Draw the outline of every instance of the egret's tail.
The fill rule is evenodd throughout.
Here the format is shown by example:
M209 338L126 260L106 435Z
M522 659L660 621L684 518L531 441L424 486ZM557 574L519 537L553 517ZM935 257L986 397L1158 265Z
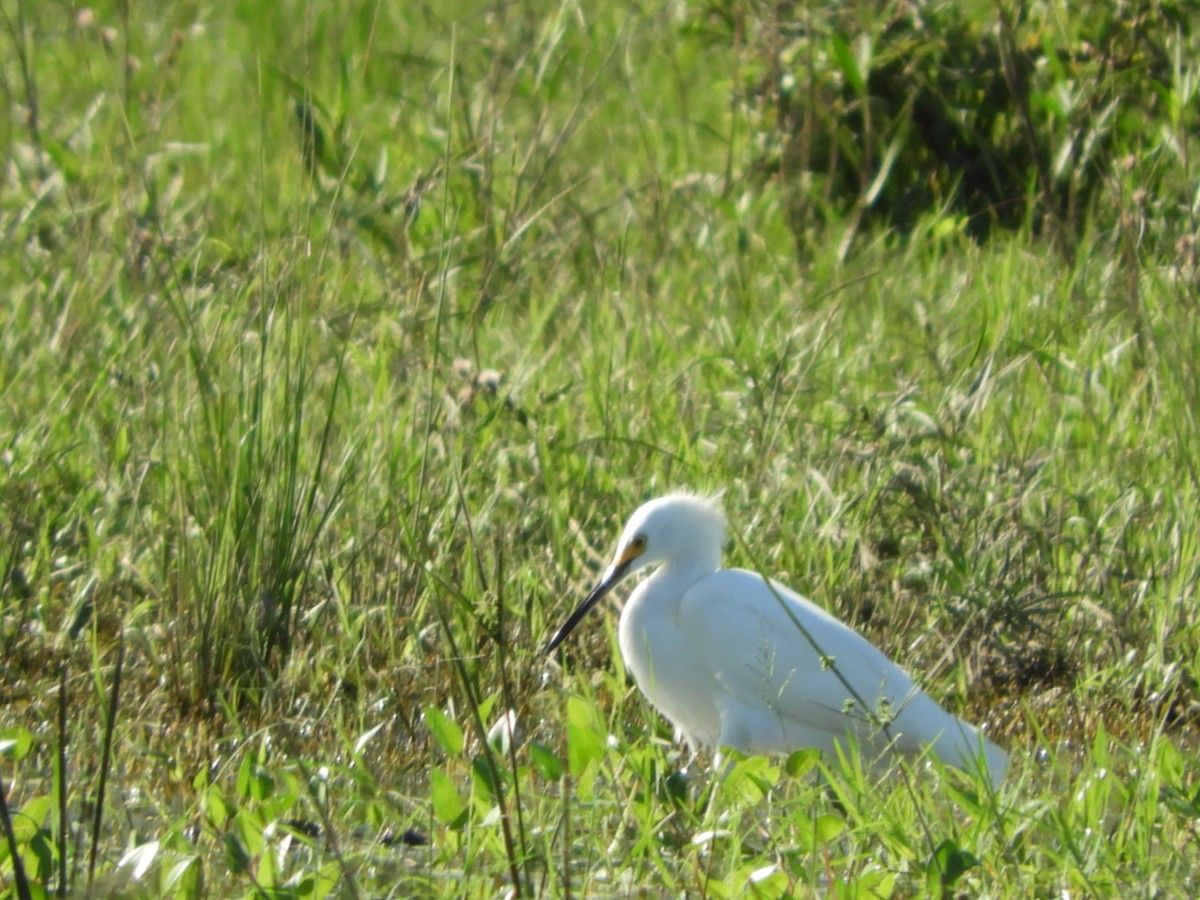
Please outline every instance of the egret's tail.
M969 724L956 719L953 726L944 731L931 747L943 762L969 772L986 776L994 789L998 789L1005 777L1008 767L1008 753Z

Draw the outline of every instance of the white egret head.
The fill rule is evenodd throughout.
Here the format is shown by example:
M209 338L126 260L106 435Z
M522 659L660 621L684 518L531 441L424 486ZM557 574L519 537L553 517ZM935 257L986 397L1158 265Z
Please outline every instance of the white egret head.
M651 565L678 565L701 568L707 572L715 571L719 566L726 533L726 522L717 498L708 498L693 494L677 493L647 502L631 516L618 542L616 554L596 587L583 601L546 645L546 652L552 652L600 600L627 575Z

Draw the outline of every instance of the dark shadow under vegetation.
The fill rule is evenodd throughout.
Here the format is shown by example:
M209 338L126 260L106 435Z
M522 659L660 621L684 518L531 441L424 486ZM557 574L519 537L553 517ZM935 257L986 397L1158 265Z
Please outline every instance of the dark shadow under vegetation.
M821 5L776 3L749 20L739 4L713 3L693 23L716 41L731 41L744 49L744 67L736 101L750 116L757 148L750 170L756 178L782 181L790 196L789 221L802 258L832 209L861 227L874 222L908 233L925 217L940 212L977 239L1028 223L1069 253L1092 214L1100 227L1116 226L1129 202L1124 187L1132 183L1158 206L1154 220L1172 236L1190 224L1186 172L1172 156L1197 129L1196 113L1174 106L1181 59L1191 51L1197 16L1194 6L1175 0L1138 0L1116 3L1075 0L1068 15L1051 3L994 4L975 11L956 1L860 2Z

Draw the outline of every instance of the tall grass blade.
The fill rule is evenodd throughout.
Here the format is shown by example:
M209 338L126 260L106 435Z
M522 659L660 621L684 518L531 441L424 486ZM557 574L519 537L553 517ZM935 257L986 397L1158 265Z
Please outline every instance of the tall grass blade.
M87 882L87 891L89 896L93 888L102 832L106 791L112 758L113 741L119 704L125 649L124 635L118 638L117 653L108 703L106 708L102 749L93 814L91 841L88 859Z
M7 792L2 775L0 778L0 824L3 828L9 851L9 855L13 869L13 880L19 900L32 900L32 893L23 862L22 848L19 844L14 831L7 803Z
M57 797L57 840L59 871L57 892L60 897L67 895L69 876L68 853L68 835L69 831L67 766L69 690L68 674L69 666L65 659L60 666L59 692L57 708L57 750L55 764L55 790Z

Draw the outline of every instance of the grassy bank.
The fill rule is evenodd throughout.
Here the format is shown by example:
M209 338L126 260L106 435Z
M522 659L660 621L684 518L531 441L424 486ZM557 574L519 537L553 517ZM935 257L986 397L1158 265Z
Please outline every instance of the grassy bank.
M1137 161L1111 166L1103 180L1109 217L1085 217L1066 247L1037 215L977 242L959 212L931 208L900 233L832 200L797 228L795 183L756 171L767 127L753 98L768 10L662 4L622 8L275 4L74 7L6 2L0 309L0 650L4 780L14 837L0 849L0 889L19 897L11 845L35 885L145 896L757 896L965 894L1190 895L1195 880L1200 654L1196 588L1200 567L1200 344L1192 193L1138 193L1148 167L1194 187L1196 64L1181 29L1175 71ZM557 661L536 650L597 576L627 515L645 499L677 487L722 491L734 536L728 560L778 576L863 631L938 699L1010 748L1014 770L998 796L953 773L899 770L880 782L851 760L745 759L719 784L683 752L622 670L611 612L583 626Z

